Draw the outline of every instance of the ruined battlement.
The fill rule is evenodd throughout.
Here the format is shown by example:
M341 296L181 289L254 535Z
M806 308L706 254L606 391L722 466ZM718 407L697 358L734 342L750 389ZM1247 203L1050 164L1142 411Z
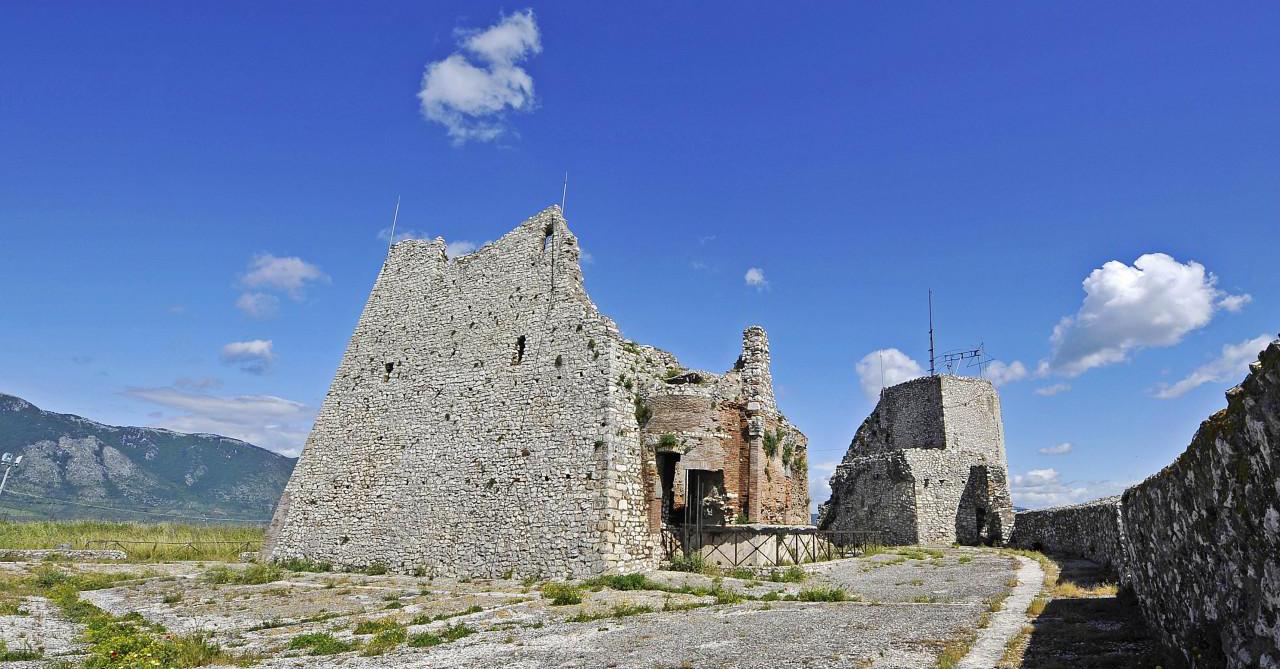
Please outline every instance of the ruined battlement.
M647 444L646 422L665 413L658 396L680 394L670 370L683 370L672 355L624 340L614 322L600 313L585 292L580 264L581 249L555 205L469 255L449 259L444 240L396 242L383 265L269 529L263 552L270 559L302 558L352 566L382 564L393 570L459 576L494 576L506 573L546 576L579 576L656 567L659 526L650 521L662 498L655 446ZM706 378L718 407L738 403L766 424L775 413L764 330L749 328L740 370ZM743 471L737 462L724 461L720 472Z

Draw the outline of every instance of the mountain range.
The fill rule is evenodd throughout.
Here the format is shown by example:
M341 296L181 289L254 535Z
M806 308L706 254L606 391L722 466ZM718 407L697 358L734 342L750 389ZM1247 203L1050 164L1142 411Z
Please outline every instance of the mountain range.
M109 426L76 415L47 412L20 398L0 393L0 451L24 455L22 463L12 471L4 492L0 496L0 519L84 519L197 521L204 519L268 520L296 461L239 440L212 434L185 434L164 429Z

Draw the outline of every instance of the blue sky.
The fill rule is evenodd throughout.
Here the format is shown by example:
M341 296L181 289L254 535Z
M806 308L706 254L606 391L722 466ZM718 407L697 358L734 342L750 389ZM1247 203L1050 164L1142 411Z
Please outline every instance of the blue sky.
M809 435L815 502L826 498L821 480L874 404L860 377L878 382L881 349L891 380L927 364L926 290L933 288L940 350L981 344L1005 366L1001 390L1016 503L1032 506L1087 499L1144 478L1172 460L1240 377L1256 343L1280 330L1276 239L1280 229L1280 70L1280 10L1268 6L871 4L797 9L773 3L683 5L408 3L374 5L175 2L8 5L0 15L0 391L107 422L220 431L289 453L297 449L325 392L386 250L385 230L399 195L401 231L448 238L460 250L496 237L559 197L563 174L570 172L567 217L591 258L585 269L588 291L629 337L673 351L689 366L721 371L734 362L743 326L757 322L769 330L782 409Z

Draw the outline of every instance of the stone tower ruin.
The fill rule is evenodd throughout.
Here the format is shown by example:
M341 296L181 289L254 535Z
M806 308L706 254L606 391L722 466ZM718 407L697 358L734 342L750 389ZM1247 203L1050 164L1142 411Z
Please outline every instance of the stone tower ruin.
M844 458L831 479L832 497L820 508L819 528L878 532L885 544L1003 544L1012 528L1013 512L1008 489L1006 460L999 397L991 383L983 379L940 375L920 378L883 389L875 410L860 426Z
M738 365L723 375L686 370L669 353L624 340L614 322L599 312L584 290L579 245L554 205L472 254L449 259L444 239L396 242L383 265L292 476L278 504L262 552L267 560L298 558L350 566L381 564L393 570L452 576L583 576L656 567L662 522L680 522L688 510L722 519L779 522L798 520L808 508L804 436L777 413L770 377L768 344L763 329L748 328ZM704 496L694 499L685 491L692 480ZM777 453L767 457L766 430ZM780 437L791 447L783 464Z

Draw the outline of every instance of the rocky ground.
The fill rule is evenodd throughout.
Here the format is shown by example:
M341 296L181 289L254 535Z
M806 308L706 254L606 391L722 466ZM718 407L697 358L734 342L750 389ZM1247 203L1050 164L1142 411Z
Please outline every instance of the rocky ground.
M510 580L464 582L391 575L284 572L268 583L237 585L233 577L247 566L188 562L144 565L57 565L65 571L130 571L136 578L115 587L81 591L80 598L117 617L136 612L176 636L193 632L207 632L227 656L264 667L525 667L814 667L935 667L940 654L963 647L986 625L993 602L1002 600L1016 583L1015 571L1026 562L987 549L907 549L811 566L803 581L787 582L672 572L653 572L644 581L580 584L580 603L554 604L555 586ZM11 665L36 667L85 653L74 626L49 602L35 595L25 597L20 615L0 615L0 636L10 648L44 649L43 659ZM0 563L0 575L17 576L50 566L36 563Z

